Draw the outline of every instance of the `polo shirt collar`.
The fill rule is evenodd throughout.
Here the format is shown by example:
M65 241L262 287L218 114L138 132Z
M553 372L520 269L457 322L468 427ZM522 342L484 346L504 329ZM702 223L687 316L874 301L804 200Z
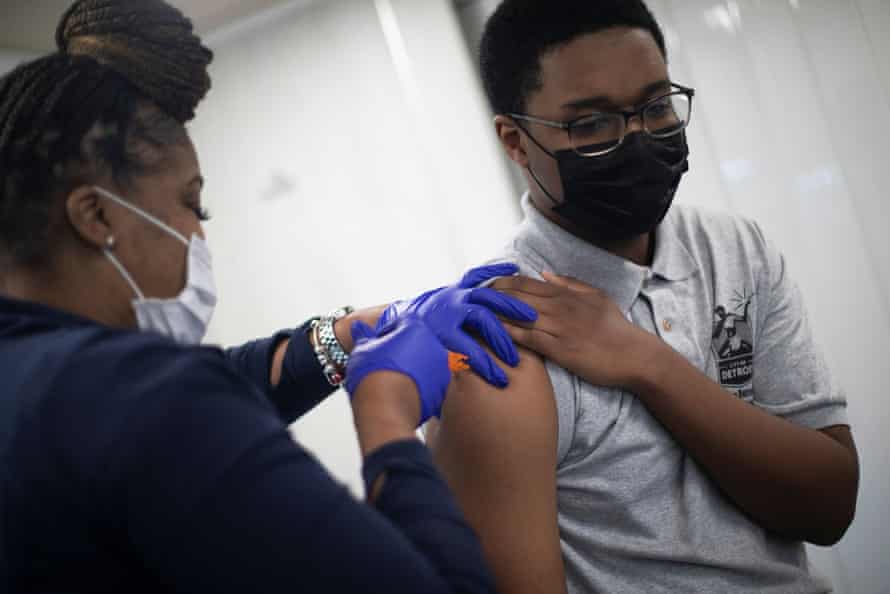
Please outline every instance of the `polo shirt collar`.
M698 265L690 253L685 243L677 233L677 223L674 215L677 210L671 210L656 230L654 258L651 268L653 274L667 281L680 281L685 280L694 275L698 270Z
M521 252L531 251L545 268L557 274L572 276L606 292L624 313L628 314L648 278L657 276L669 281L678 281L692 276L697 266L688 251L676 235L675 228L670 216L660 225L656 233L655 255L652 267L643 267L591 244L560 227L542 215L533 204L526 192L521 202L525 218L515 238L515 246Z

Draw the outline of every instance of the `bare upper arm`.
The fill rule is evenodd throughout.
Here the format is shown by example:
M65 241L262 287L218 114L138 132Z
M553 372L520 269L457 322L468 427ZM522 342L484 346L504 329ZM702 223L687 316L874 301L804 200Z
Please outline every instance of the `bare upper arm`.
M531 352L521 350L521 363L516 369L506 369L511 385L503 391L493 387L474 374L465 371L455 377L444 405L441 422L427 428L427 440L436 462L454 492L470 523L480 536L489 563L503 594L533 594L564 593L566 589L557 522L556 482L557 416L552 386L541 359Z
M850 427L846 425L836 425L820 429L820 432L837 442L847 450L850 454L850 467L854 485L854 493L853 498L855 507L855 492L858 491L858 486L860 478L860 473L858 452Z
M835 425L818 430L843 446L855 456L858 458L858 452L849 426L845 425Z

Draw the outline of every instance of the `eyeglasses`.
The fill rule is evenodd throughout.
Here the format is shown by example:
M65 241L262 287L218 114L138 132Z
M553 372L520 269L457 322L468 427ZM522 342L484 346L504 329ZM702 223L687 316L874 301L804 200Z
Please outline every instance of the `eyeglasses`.
M511 113L507 115L514 119L566 130L573 150L581 156L588 157L602 156L616 150L624 140L631 118L639 116L646 134L657 139L665 139L681 133L688 126L692 112L692 101L696 90L672 82L670 86L676 90L648 101L635 111L607 112L598 112L586 115L567 122L551 121L522 114Z

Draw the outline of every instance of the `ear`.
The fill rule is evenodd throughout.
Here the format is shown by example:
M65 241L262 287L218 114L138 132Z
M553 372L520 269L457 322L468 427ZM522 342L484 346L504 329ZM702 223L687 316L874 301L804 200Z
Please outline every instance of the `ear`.
M525 137L521 130L513 119L507 116L501 115L497 115L494 120L496 132L501 143L510 159L524 169L528 166L528 157L525 145Z
M76 236L87 243L100 248L106 245L107 239L113 235L111 227L107 220L99 194L90 186L79 186L69 193L65 201L66 214Z

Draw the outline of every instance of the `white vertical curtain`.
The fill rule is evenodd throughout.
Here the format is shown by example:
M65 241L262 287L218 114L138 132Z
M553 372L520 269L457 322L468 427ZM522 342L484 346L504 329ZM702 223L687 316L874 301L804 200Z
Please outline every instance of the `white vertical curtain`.
M791 273L803 289L815 331L833 370L848 393L850 417L861 454L862 480L857 519L841 544L832 550L810 549L815 564L831 577L839 593L890 593L890 573L885 562L890 545L890 522L887 515L890 481L885 461L888 448L886 430L890 417L884 371L890 346L890 270L887 231L890 221L886 165L890 150L890 70L886 60L890 46L890 3L882 0L650 0L665 28L670 47L673 77L699 90L691 132L692 171L680 194L680 200L729 209L756 219L787 256Z
M207 182L204 196L215 218L206 226L218 274L220 301L210 339L227 345L298 323L347 303L358 306L382 303L452 281L467 267L487 258L505 244L520 212L509 178L458 22L448 0L328 0L294 3L209 38L217 57L211 69L215 85L191 127ZM359 459L347 397L340 392L294 428L302 443L313 449L338 478L360 492Z

